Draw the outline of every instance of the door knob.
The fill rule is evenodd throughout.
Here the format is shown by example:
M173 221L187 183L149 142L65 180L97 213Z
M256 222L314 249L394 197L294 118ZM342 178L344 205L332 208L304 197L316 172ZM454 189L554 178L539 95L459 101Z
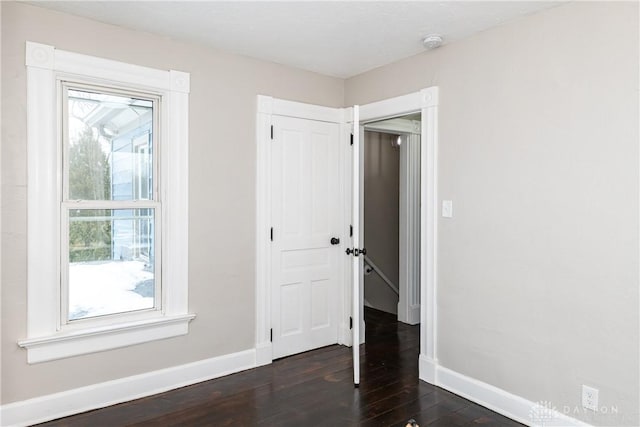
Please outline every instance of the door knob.
M361 254L365 256L367 252L366 248L359 249L357 248L347 248L345 252L346 252L347 255L351 255L352 254L357 257L358 256Z
M332 237L330 241L331 245L338 245L340 242L339 238L333 237Z

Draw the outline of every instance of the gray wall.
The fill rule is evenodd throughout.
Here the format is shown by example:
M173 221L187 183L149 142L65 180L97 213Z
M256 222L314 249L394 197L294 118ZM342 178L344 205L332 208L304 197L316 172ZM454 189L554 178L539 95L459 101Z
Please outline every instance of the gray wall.
M395 285L399 286L399 181L400 149L391 147L391 142L397 139L397 135L366 131L363 147L364 151L364 213L365 217L364 226L364 243L367 250L367 255L384 273ZM391 313L397 314L398 297L374 271L369 275L365 276L364 295L365 300L374 308Z
M343 104L343 80L328 77L173 41L163 37L128 30L23 4L1 1L2 13L2 201L2 404L248 349L254 346L255 300L255 132L256 94L265 94L287 99L337 107ZM26 77L24 54L26 40L53 45L58 48L163 69L173 69L191 72L190 119L190 216L189 307L196 315L189 335L110 351L29 366L26 362L26 353L15 342L26 337L26 190Z
M182 43L21 4L0 1L2 20L2 366L2 404L251 348L254 341L255 94L260 93L332 107L388 98L434 85L441 87L439 197L454 200L454 219L439 221L438 359L446 367L535 401L547 401L559 407L579 408L581 383L600 388L600 406L618 406L619 418L578 412L570 415L604 425L638 425L639 272L638 63L638 3L572 3L480 33L472 37L344 81ZM191 72L190 159L190 309L198 315L187 336L31 366L16 341L26 336L26 104L24 41L52 44L59 48L149 66Z
M639 205L639 130L638 89L639 64L638 3L574 2L501 26L469 38L346 80L345 104L363 104L437 85L440 89L439 144L439 197L454 202L454 219L439 219L437 356L441 365L534 401L547 401L563 411L566 404L572 416L602 425L638 425L639 377ZM617 407L619 415L583 413L580 401L582 383L600 389L600 406Z

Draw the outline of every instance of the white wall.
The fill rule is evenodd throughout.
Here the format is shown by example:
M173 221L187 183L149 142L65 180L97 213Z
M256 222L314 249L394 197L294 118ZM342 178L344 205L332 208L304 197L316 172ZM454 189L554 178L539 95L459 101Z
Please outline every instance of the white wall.
M128 30L24 4L1 2L2 14L2 319L1 357L2 361L1 400L3 404L245 350L254 347L255 321L254 265L255 261L255 127L256 95L260 94L336 107L343 103L343 80L328 77L169 40L163 37ZM61 49L163 69L175 69L191 73L190 117L190 220L189 307L196 315L189 335L116 350L33 365L26 364L26 352L15 343L26 336L26 81L24 54L26 40L53 45Z
M438 259L438 325L437 358L443 366L536 402L546 400L563 412L568 406L571 416L599 425L639 425L639 209L638 78L639 74L638 3L574 2L481 33L472 37L347 80L345 88L345 104L361 104L411 92L434 85L440 86L439 142L439 198L454 200L454 218L440 220ZM600 389L600 406L619 410L617 415L581 411L581 384L587 384Z

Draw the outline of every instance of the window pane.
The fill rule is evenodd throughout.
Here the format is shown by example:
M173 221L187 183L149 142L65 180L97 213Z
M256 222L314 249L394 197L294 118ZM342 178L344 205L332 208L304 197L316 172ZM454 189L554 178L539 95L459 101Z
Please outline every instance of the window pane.
M129 97L71 89L67 89L68 103L68 149L67 156L69 199L74 200L153 200L153 160L153 101Z
M68 277L69 308L68 321L91 317L153 308L155 292L154 257L154 209L74 209L69 211L69 254Z

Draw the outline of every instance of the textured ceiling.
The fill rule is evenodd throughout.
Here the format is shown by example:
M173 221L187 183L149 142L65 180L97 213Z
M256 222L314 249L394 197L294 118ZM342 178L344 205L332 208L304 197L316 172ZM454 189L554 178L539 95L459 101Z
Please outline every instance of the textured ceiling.
M426 34L439 33L444 37L445 44L522 16L558 5L564 2L518 1L486 2L482 1L461 2L395 1L380 2L358 1L337 1L261 2L239 1L228 2L208 1L36 1L33 5L61 11L128 28L160 34L180 40L207 45L235 53L333 76L346 78L424 51L421 41Z

